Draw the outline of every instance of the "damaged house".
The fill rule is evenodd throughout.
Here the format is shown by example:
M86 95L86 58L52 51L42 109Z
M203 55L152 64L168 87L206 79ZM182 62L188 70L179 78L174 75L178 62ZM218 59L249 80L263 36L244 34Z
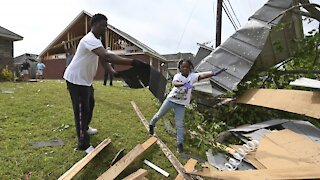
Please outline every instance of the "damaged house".
M66 42L68 48L72 47L76 47L83 36L87 34L90 30L90 19L92 15L86 11L82 11L51 43L40 53L39 57L43 62L46 66L46 70L44 72L44 76L49 79L58 79L62 78L66 65L66 53L62 42ZM158 53L136 39L122 31L113 26L108 23L105 33L105 37L102 41L106 48L110 48L110 50L118 55L123 56L130 58L136 58L142 60L146 63L149 64L157 70L165 75L165 66L161 66L162 62L163 64L167 60ZM98 69L95 79L103 79L104 71L103 67L99 65ZM115 70L119 71L127 69L128 67L119 65L115 65Z

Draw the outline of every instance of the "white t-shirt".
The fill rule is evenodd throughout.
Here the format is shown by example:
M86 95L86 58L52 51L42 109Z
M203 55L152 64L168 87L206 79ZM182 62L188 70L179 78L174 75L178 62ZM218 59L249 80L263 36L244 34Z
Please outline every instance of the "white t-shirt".
M73 58L73 59L67 68L66 69L63 78L68 81L74 84L87 86L91 86L95 75L97 71L99 59L97 55L93 52L91 51L99 47L103 47L102 42L98 39L96 38L92 32L90 32L82 38L77 48L77 50Z
M168 100L178 104L185 105L189 105L191 97L191 93L192 89L187 89L183 86L179 87L173 87L173 88L170 92L167 97ZM176 74L173 79L173 81L176 81L184 83L188 82L192 85L196 82L198 81L199 74L197 73L193 73L193 72L189 74L188 77L183 76L181 73Z

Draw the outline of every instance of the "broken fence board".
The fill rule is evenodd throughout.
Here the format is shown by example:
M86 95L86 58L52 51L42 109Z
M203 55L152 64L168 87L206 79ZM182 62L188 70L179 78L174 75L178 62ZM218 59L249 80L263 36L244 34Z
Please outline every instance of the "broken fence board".
M156 137L152 137L150 138L142 144L139 144L127 154L111 167L104 173L100 176L99 176L98 180L110 179L114 179L127 167L139 156L153 144L157 141L157 139Z
M123 180L139 180L146 176L148 174L147 170L143 169L140 169L135 172L124 178Z
M66 172L60 177L59 178L58 180L69 180L73 178L84 166L88 163L105 147L111 142L111 139L107 138L98 145L92 152L88 154L82 159L75 164Z
M319 168L320 164L316 164L312 165L309 165L290 168L270 169L253 170L237 171L228 171L206 172L208 173L202 172L187 172L187 173L204 177L219 179L238 180L255 180L276 179L315 179L320 178L320 173Z
M238 103L248 104L265 107L269 108L282 110L295 113L304 115L318 119L320 119L320 92L302 91L297 90L269 89L253 89L247 91L240 97L235 101Z
M193 159L189 159L185 165L184 167L187 173L188 172L192 172L194 170L196 163L197 165L197 160ZM183 178L179 173L175 179L176 180L183 180Z
M183 176L183 178L187 180L191 180L192 179L189 175L185 174L185 171L183 166L182 165L170 150L161 140L161 139L158 138L157 143L163 152L169 160L179 174ZM145 126L148 131L149 127L149 126L147 121L135 103L136 102L131 101L131 103L136 112L144 126Z

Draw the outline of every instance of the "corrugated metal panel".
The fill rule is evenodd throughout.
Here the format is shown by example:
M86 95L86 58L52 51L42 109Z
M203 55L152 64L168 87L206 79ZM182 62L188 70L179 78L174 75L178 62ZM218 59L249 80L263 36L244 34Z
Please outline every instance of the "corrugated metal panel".
M214 76L210 79L214 85L204 92L212 92L213 97L230 91L236 90L237 86L252 68L259 69L266 69L292 56L292 51L295 47L291 45L291 40L298 37L302 37L301 22L301 17L290 13L287 13L285 17L281 16L268 24L271 20L283 11L293 5L295 1L293 0L270 0L249 19L248 23L230 37L220 46L213 51L210 55L203 59L195 69L196 71L201 72L211 70L213 67L218 68L228 68L227 71L223 72L217 76ZM281 23L286 23L282 28L274 27ZM197 88L200 90L207 87ZM225 89L221 92L220 88ZM219 90L213 90L219 87Z
M231 129L228 131L241 132L249 132L254 131L256 130L265 128L277 125L282 124L289 121L290 120L284 119L274 119L272 120L271 120L263 122L250 125L245 126L241 126L237 128Z
M196 66L206 57L214 50L210 48L200 44L200 46L196 55L193 61L192 62L194 66Z

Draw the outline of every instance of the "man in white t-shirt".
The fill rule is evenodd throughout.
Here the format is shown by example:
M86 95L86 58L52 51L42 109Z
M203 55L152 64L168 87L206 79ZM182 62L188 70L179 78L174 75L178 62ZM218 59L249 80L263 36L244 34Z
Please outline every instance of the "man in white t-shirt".
M94 105L94 90L92 84L94 77L96 74L99 61L103 67L113 73L117 73L108 65L109 63L123 65L130 65L136 68L141 68L145 64L138 60L121 57L108 52L103 46L99 38L104 36L107 25L107 17L101 14L96 14L91 19L90 23L91 27L91 31L80 40L75 54L72 61L66 69L63 78L66 80L68 89L71 97L73 108L77 134L78 138L78 149L88 153L92 152L94 148L91 146L90 141L89 134L94 134L98 131L88 126L91 122Z

